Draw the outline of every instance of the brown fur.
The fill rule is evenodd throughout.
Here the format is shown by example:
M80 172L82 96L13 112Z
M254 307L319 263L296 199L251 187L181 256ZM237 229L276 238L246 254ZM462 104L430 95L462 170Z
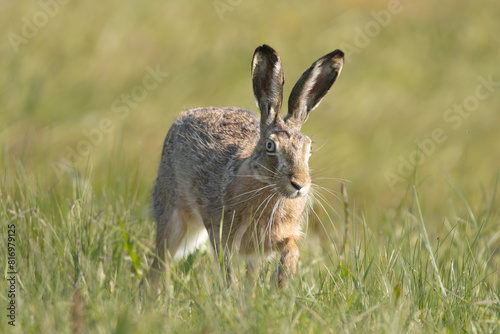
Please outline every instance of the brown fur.
M256 49L252 62L252 76L255 99L261 113L260 121L253 112L235 107L213 107L192 109L184 112L175 120L165 139L158 175L153 193L154 206L153 211L157 224L156 257L149 275L152 284L156 284L160 273L165 269L165 263L180 250L185 236L205 230L217 255L221 249L226 259L231 251L247 254L254 254L259 250L270 252L276 249L282 254L278 276L280 288L285 285L289 276L294 274L299 255L297 244L301 236L300 222L304 211L311 182L308 164L311 140L300 132L300 127L327 92L339 74L343 63L343 52L337 50L317 60L301 77L292 91L289 102L293 109L282 119L279 114L282 102L284 75L279 57L273 49L265 45Z

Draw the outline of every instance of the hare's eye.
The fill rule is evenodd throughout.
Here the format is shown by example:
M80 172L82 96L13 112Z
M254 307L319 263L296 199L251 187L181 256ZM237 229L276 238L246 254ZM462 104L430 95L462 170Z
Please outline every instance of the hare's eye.
M270 140L268 140L265 145L266 147L266 151L269 153L274 153L276 149L276 145L274 141Z
M312 142L309 146L308 158L313 154L312 147Z

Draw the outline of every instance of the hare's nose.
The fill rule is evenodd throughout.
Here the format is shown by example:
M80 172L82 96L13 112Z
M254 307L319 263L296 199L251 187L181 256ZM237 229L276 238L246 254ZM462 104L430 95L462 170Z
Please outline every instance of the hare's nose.
M294 181L290 181L290 182L293 187L294 188L298 191L299 191L304 187L298 183Z

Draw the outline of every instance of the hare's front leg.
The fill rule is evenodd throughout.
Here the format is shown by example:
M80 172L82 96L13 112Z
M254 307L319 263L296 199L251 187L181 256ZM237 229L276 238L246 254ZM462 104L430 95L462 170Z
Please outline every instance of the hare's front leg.
M298 246L293 238L287 238L278 245L279 249L281 253L281 259L280 264L278 268L278 286L280 289L286 286L289 280L289 278L295 274L297 262L298 262L299 254Z

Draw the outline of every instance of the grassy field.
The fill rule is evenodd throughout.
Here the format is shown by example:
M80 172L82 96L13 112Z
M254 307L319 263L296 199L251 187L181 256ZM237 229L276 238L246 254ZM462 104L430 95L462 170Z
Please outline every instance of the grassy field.
M0 0L0 202L2 283L0 287L0 333L247 333L486 332L500 332L500 194L500 116L499 24L500 8L496 0L473 1L323 1L308 3L296 0L278 3L236 0L123 2L29 1ZM185 108L213 105L236 105L256 111L251 88L250 63L254 49L265 42L281 55L286 77L285 97L301 74L314 60L338 47L346 52L346 64L336 84L302 129L315 141L315 153L311 160L317 190L314 211L309 214L297 274L288 288L278 291L275 281L276 258L267 264L259 276L254 297L249 289L226 288L211 252L203 249L173 264L161 298L142 300L137 286L151 261L156 228L150 214L150 193L156 175L164 136L176 115ZM15 272L15 327L9 325L11 285L12 268ZM346 179L350 215L347 224L338 179ZM234 259L235 275L244 281L244 261ZM9 232L15 245L15 264L9 260ZM342 246L345 227L348 231L344 253Z

